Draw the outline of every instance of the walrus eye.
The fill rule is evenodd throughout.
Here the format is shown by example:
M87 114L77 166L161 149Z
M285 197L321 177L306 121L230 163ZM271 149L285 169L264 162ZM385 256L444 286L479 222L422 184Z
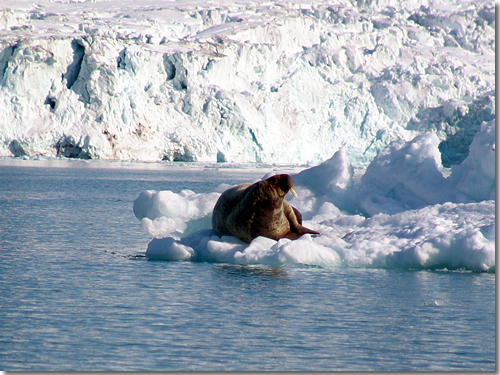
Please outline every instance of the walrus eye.
M289 190L295 198L298 198L298 196L295 190L293 189L295 188L290 188L290 190Z

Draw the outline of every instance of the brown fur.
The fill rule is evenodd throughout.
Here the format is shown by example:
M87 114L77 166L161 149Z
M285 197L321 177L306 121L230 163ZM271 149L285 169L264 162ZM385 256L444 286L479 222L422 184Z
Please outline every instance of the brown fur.
M284 238L295 239L307 233L314 234L320 233L302 226L302 215L283 198L294 185L293 180L289 175L283 174L274 176L254 184L244 184L226 190L219 198L214 208L212 219L212 225L219 235L229 235L237 237L248 243L258 236L262 236L277 240Z

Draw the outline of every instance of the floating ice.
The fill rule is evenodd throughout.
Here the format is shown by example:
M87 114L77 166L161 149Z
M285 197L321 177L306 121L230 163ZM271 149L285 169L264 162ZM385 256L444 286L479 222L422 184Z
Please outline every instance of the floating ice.
M211 210L217 199L218 193L205 194L161 192L143 192L133 204L136 217L160 222L168 214L168 219L182 221L176 232L177 238L156 238L149 244L146 255L149 259L206 261L239 264L264 264L278 266L310 265L325 267L359 267L495 271L495 201L489 198L494 197L494 123L485 123L472 142L469 155L460 166L453 168L449 177L443 176L436 137L432 134L418 135L413 141L392 143L370 164L358 185L352 180L353 174L346 151L342 149L321 165L305 170L294 176L300 197L290 199L290 203L304 213L304 225L321 233L319 237L304 236L294 241L283 239L279 241L258 237L248 244L234 237L218 237L210 225ZM334 202L339 202L339 196L350 201L346 209L340 210ZM188 227L194 222L199 232L190 231L182 234L184 226ZM197 209L196 202L204 202Z
M393 215L379 214L367 219L354 215L344 215L332 216L321 214L305 224L320 231L322 235L316 238L306 235L294 241L283 239L276 241L262 237L257 237L249 245L234 237L219 237L211 230L176 240L172 238L153 239L148 246L146 257L155 260L189 260L219 262L238 264L262 264L278 266L305 265L327 267L363 267L417 269L462 269L480 271L495 271L495 229L494 200L476 204L461 204L447 203L443 205L432 205L420 210L407 211Z
M442 205L432 205L419 210L411 210L393 215L379 214L367 219L356 226L346 225L342 222L343 217L321 221L319 229L324 234L317 242L334 249L340 254L346 266L354 267L404 268L407 269L442 269L495 270L495 250L494 231L495 227L494 200L481 203L465 204L446 203Z
M152 260L190 260L220 262L236 264L262 264L275 266L294 265L309 265L327 267L332 267L341 265L339 254L332 249L314 242L311 236L307 234L294 241L283 239L277 241L263 237L258 237L248 244L234 237L227 236L219 237L213 232L199 239L198 246L187 246L182 239L176 242L173 238L153 239L148 246L146 257Z

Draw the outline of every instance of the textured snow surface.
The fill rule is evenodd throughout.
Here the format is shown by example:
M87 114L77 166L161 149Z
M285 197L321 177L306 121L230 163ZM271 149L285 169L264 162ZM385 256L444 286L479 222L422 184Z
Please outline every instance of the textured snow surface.
M495 7L492 1L309 1L254 2L248 1L161 1L157 0L59 1L3 0L0 4L0 156L54 156L132 160L289 163L318 165L343 147L353 166L365 166L392 141L407 141L431 131L414 143L418 148L432 145L435 155L424 155L429 163L440 158L444 167L459 165L468 155L470 144L483 123L495 119L495 43ZM465 196L483 194L465 183L459 189ZM326 189L344 189L346 174ZM463 181L473 179L465 165L459 173ZM364 203L368 212L377 203ZM481 173L489 174L490 166L484 165ZM411 156L412 150L398 150ZM377 178L367 171L367 178Z
M395 141L387 146L374 160L360 179L356 182L348 154L343 148L321 165L307 169L293 176L299 198L290 198L290 203L301 211L307 227L321 232L320 236L305 235L294 241L283 239L279 241L258 237L249 245L231 236L219 237L211 227L211 211L220 195L228 186L221 186L211 194L197 194L188 190L177 194L170 191L145 191L134 201L134 212L146 231L154 238L148 245L146 256L153 260L190 260L223 262L240 264L307 265L326 267L367 267L417 269L463 269L477 271L495 271L495 174L495 122L483 125L473 140L468 157L445 178L442 172L437 137L432 133L421 134L409 142Z

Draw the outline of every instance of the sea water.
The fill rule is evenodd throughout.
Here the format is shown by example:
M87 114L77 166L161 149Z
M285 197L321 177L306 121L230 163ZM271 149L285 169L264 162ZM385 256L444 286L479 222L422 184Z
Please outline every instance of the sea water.
M484 273L389 269L294 267L247 266L218 263L147 261L144 254L150 239L142 230L132 211L133 201L143 189L178 191L188 189L201 193L211 192L221 183L234 184L256 180L269 171L249 168L223 169L159 164L10 160L0 160L0 370L107 370L489 370L495 370L495 274Z

